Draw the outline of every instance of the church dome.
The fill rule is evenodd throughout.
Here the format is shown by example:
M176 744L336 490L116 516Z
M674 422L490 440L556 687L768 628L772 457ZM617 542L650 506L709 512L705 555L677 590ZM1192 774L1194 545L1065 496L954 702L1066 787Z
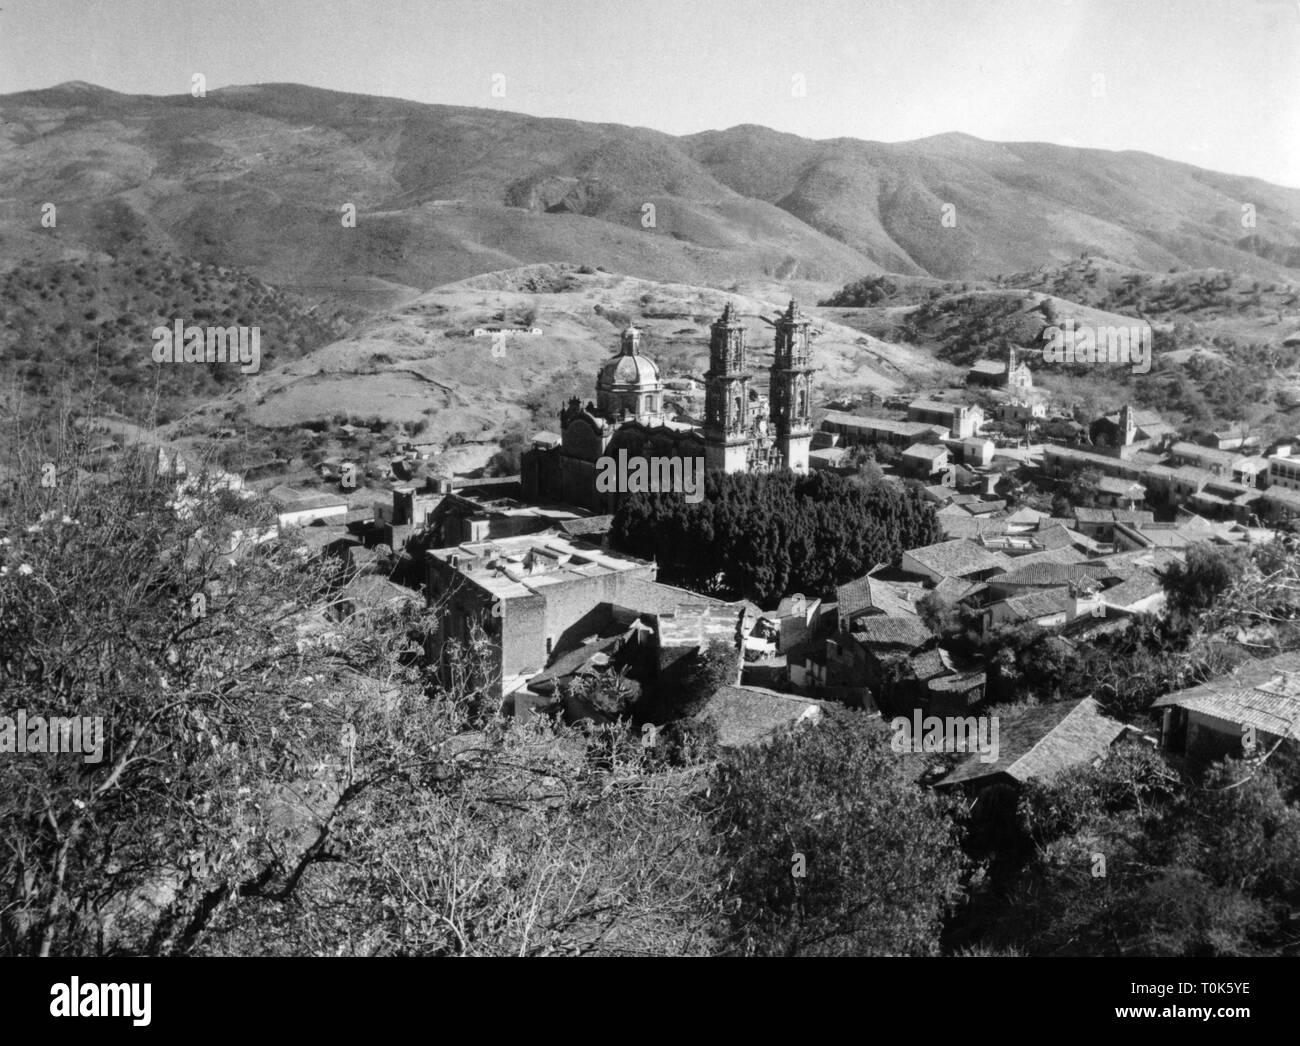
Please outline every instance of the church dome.
M659 368L650 358L639 353L641 330L630 325L621 336L621 352L607 361L599 370L597 381L597 404L600 412L610 419L633 418L643 423L652 424L662 420L662 401L663 389Z
M635 388L658 388L661 384L660 371L654 361L638 352L641 332L635 327L629 327L622 334L622 348L620 354L607 361L601 368L598 375L598 390L629 390Z
M620 355L607 362L600 370L598 381L599 387L659 385L660 381L659 369L650 358L639 355Z

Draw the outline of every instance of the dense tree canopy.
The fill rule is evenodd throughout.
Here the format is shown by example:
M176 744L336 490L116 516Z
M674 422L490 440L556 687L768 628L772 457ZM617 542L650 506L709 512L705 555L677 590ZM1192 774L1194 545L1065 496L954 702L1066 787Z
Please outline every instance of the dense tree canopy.
M658 562L661 580L712 594L749 598L765 606L794 591L819 596L881 563L895 561L903 551L940 540L934 509L915 492L883 482L863 486L823 472L804 476L782 472L768 475L710 473L706 478L704 499L692 505L682 494L636 494L624 499L615 515L612 538L617 547Z
M936 953L943 917L960 894L961 857L957 829L946 802L916 785L917 759L891 750L888 732L876 718L846 710L815 726L785 734L768 746L732 754L719 768L715 817L720 835L731 948L743 954L824 955L919 955Z

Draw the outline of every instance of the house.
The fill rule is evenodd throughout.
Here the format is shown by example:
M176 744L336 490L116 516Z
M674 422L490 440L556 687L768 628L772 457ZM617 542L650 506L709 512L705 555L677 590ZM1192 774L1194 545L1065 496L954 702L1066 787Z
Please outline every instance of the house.
M1127 403L1119 412L1096 419L1089 427L1089 437L1095 449L1101 453L1123 458L1136 450L1160 450L1176 436L1177 430L1162 419L1158 412L1147 410L1134 410Z
M917 399L908 405L908 421L946 427L948 432L944 434L959 440L972 436L977 435L984 422L983 410L977 405L956 404L927 399Z
M1009 570L989 579L986 583L989 591L999 597L1004 598L1021 595L1033 590L1050 589L1072 584L1098 589L1102 587L1101 580L1113 572L1113 568L1093 561L1070 563L1048 561L1030 562L1022 560L1012 562Z
M982 634L986 638L993 629L1008 624L1032 624L1047 628L1067 623L1070 618L1071 594L1068 587L1061 586L1026 592L999 600L986 606L982 612Z
M275 506L278 524L281 529L292 526L306 526L319 523L344 524L348 513L348 504L345 498L337 494L308 491L290 487L286 485L278 485L269 491L267 496Z
M1105 716L1092 697L1073 700L1047 703L995 718L998 727L996 758L988 759L993 753L970 753L949 773L933 784L936 789L959 787L979 791L991 785L1002 784L1018 787L1030 780L1049 781L1065 770L1078 766L1098 764L1116 741L1130 728Z
M836 590L837 608L840 630L849 630L860 617L874 615L886 615L894 617L917 616L917 605L928 591L923 585L915 581L886 579L881 572L886 569L882 567L857 580L838 586Z
M1207 446L1220 450L1231 450L1242 451L1246 448L1258 446L1260 438L1249 434L1246 430L1236 426L1231 426L1226 429L1209 433L1204 436L1201 441Z
M884 678L885 664L892 659L906 656L933 642L935 638L915 615L895 617L881 615L861 617L848 632L842 631L825 642L826 684L834 686L866 686L874 693L878 693Z
M1219 477L1231 477L1235 465L1241 456L1230 452L1202 446L1186 441L1178 441L1169 448L1170 461L1176 466L1188 465L1203 469Z
M828 411L821 423L821 431L839 437L845 446L884 444L902 447L921 441L935 441L948 435L947 425L860 416L839 411Z
M959 444L959 458L963 465L986 468L992 463L996 448L993 441L982 437L970 436L961 440Z
M1232 480L1244 486L1257 488L1264 485L1262 481L1267 481L1270 466L1267 458L1255 455L1237 458L1232 469Z
M813 470L830 472L841 475L850 475L859 471L858 467L852 462L850 448L844 447L827 447L810 450L809 455L809 468Z
M979 360L968 370L966 378L967 384L972 385L1005 389L1015 392L1022 392L1033 388L1033 378L1031 369L1023 362L1017 362L1015 347L1009 347L1005 360Z
M1099 593L1099 599L1105 607L1133 614L1140 613L1157 613L1163 608L1166 596L1162 581L1154 572L1143 569L1136 569L1125 579Z
M947 470L949 461L949 449L939 444L915 443L906 448L901 455L900 464L903 470L911 476L927 481L937 474L942 474Z
M936 583L949 577L972 581L983 580L1006 571L1011 560L1001 554L986 549L976 542L963 538L946 541L906 551L901 556L900 567L905 572L925 577Z
M1130 449L1124 457L1110 456L1075 447L1050 444L1044 447L1042 456L1043 468L1048 476L1063 479L1083 470L1093 470L1105 475L1141 482L1149 468L1160 463L1160 455Z
M608 544L609 533L612 527L612 515L607 514L560 520L558 529L567 536L580 538L588 542L604 546Z
M1105 506L1124 509L1135 509L1145 500L1146 490L1139 482L1104 476L1097 483L1098 500Z
M1028 528L1035 528L1041 520L1048 518L1047 514L1027 506L1022 506L1013 513L1006 517L1005 522L1012 530L1017 531Z
M1153 712L1161 716L1160 732L1162 748L1185 754L1195 763L1205 763L1228 754L1242 754L1244 741L1252 741L1266 751L1282 740L1300 740L1300 653L1286 653L1244 664L1234 672L1199 685L1162 696L1152 703Z
M1046 420L1048 407L1045 397L1040 394L1026 395L1022 394L998 403L995 409L996 420L1027 426L1031 424L1040 424ZM1082 427L1078 426L1078 431L1082 432Z
M1119 523L1143 525L1154 522L1154 515L1151 511L1126 509L1075 507L1074 512L1075 529L1095 540L1108 543L1113 540L1115 525Z
M1259 495L1253 505L1256 513L1262 519L1273 522L1280 522L1300 518L1300 490L1295 490L1284 487L1270 487Z
M430 659L449 671L454 656L451 643L466 649L481 628L487 648L486 678L479 682L494 694L508 694L545 668L553 653L567 650L592 633L608 618L611 604L638 603L647 590L637 583L654 582L656 565L608 551L577 539L550 532L468 543L430 551L426 555L428 602L439 610L439 626L429 651ZM662 600L658 609L677 608L676 591L662 585L669 598ZM692 602L720 603L702 596L687 594Z
M1280 452L1269 455L1266 459L1268 463L1268 483L1270 488L1277 487L1288 489L1300 489L1300 456L1292 457L1287 446L1285 454Z
M950 506L957 511L951 514L945 509L937 513L941 533L945 539L969 539L976 540L985 537L992 537L1006 533L1008 529L1006 518L979 518L971 516L965 508L958 506Z

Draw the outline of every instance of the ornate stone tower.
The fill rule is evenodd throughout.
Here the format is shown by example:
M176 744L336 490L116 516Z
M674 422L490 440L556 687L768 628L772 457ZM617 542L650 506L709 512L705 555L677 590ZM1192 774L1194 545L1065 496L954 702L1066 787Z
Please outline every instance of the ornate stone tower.
M771 423L783 466L797 472L807 472L809 467L809 453L812 436L811 411L811 387L814 368L810 365L809 344L812 333L810 320L800 312L797 302L792 299L787 310L775 320L775 344L769 391Z
M747 369L745 329L729 302L721 315L711 326L710 366L706 376L706 393L704 430L705 448L705 466L707 471L741 472L747 470L750 439L750 427L748 413L748 385L750 378Z

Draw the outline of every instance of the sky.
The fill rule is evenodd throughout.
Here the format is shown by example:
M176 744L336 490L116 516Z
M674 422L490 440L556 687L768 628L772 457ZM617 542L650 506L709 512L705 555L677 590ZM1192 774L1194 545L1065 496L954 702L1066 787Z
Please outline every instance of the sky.
M1300 0L607 0L0 0L0 94L78 80L129 93L186 94L196 72L209 88L282 81L436 103L498 108L537 115L636 125L679 134L753 123L809 137L901 141L955 130L994 141L1040 141L1108 149L1136 149L1209 168L1300 187Z

